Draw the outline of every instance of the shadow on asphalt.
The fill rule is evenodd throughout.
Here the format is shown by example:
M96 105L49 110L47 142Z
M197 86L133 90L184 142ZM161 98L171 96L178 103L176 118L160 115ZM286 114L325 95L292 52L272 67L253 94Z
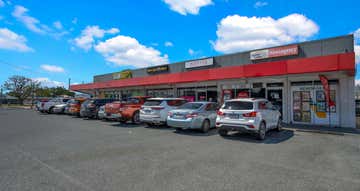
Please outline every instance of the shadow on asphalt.
M210 130L206 133L201 132L201 130L190 129L182 130L176 130L173 132L180 135L197 136L209 136L218 135L217 128L216 130L215 128Z
M162 130L173 131L175 130L171 127L164 125L151 125L153 126L144 125L145 128L151 129Z
M256 135L247 133L235 133L224 136L222 137L225 139L236 141L241 141L254 143L269 144L276 144L287 141L288 140L294 136L294 131L290 130L283 130L279 132L273 130L266 133L266 139L262 141L261 140L257 140Z
M114 124L111 124L111 126L121 128L136 128L143 127L145 126L141 124L127 123L120 123L118 122ZM115 122L113 121L106 121L109 122Z

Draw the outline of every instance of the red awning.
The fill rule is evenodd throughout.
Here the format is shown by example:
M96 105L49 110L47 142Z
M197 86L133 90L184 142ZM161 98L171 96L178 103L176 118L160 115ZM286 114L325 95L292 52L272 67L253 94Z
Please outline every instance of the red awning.
M257 64L250 64L239 66L230 66L226 67L202 70L198 70L185 72L166 74L162 74L158 75L119 80L113 80L105 82L98 82L86 84L71 85L71 90L76 91L96 89L116 88L142 86L184 83L206 81L228 79L248 78L252 77L275 76L279 75L296 74L321 72L344 71L349 71L349 73L354 73L355 69L355 55L352 51L351 53L347 53L298 59L293 59L281 61L259 63Z

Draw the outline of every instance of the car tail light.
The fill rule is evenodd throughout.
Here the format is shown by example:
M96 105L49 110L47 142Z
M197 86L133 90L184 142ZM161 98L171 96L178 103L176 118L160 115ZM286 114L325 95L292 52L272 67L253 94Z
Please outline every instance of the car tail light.
M153 110L160 110L164 109L164 107L152 107Z
M173 115L173 113L172 112L168 112L168 116L172 117Z
M217 111L217 115L220 116L224 116L225 114L225 113L221 111Z
M187 114L186 117L187 118L193 118L198 116L198 113L189 113L191 114Z
M254 125L250 125L247 127L251 128L255 128L255 126Z
M258 112L253 111L255 112L245 113L242 115L245 117L256 117L257 113Z

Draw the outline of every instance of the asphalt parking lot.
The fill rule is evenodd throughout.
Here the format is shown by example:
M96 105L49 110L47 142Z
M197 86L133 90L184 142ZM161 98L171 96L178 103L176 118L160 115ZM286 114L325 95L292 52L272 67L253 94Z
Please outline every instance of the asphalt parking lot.
M15 109L0 109L0 190L31 190L35 191L48 190L74 190L78 191L87 190L91 191L106 190L167 190L272 190L356 190L360 190L360 135L354 134L336 135L320 134L287 130L280 132L270 132L266 140L261 142L248 135L236 134L225 138L218 136L215 130L207 134L191 131L178 132L169 128L146 128L142 125L121 124L114 122L107 122L95 120L86 120L69 116L40 114L34 111Z

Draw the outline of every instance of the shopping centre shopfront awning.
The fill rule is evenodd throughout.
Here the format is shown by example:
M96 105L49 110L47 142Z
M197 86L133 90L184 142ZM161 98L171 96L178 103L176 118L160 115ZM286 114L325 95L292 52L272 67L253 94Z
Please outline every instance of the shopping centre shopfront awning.
M346 53L315 57L277 61L243 65L239 66L232 66L217 68L191 71L150 76L119 80L113 80L109 81L75 85L71 85L71 90L76 91L82 91L100 89L144 86L185 83L217 80L249 78L271 76L277 76L295 74L315 73L339 71L347 71L349 75L354 75L355 71L355 55L352 51L351 53Z

